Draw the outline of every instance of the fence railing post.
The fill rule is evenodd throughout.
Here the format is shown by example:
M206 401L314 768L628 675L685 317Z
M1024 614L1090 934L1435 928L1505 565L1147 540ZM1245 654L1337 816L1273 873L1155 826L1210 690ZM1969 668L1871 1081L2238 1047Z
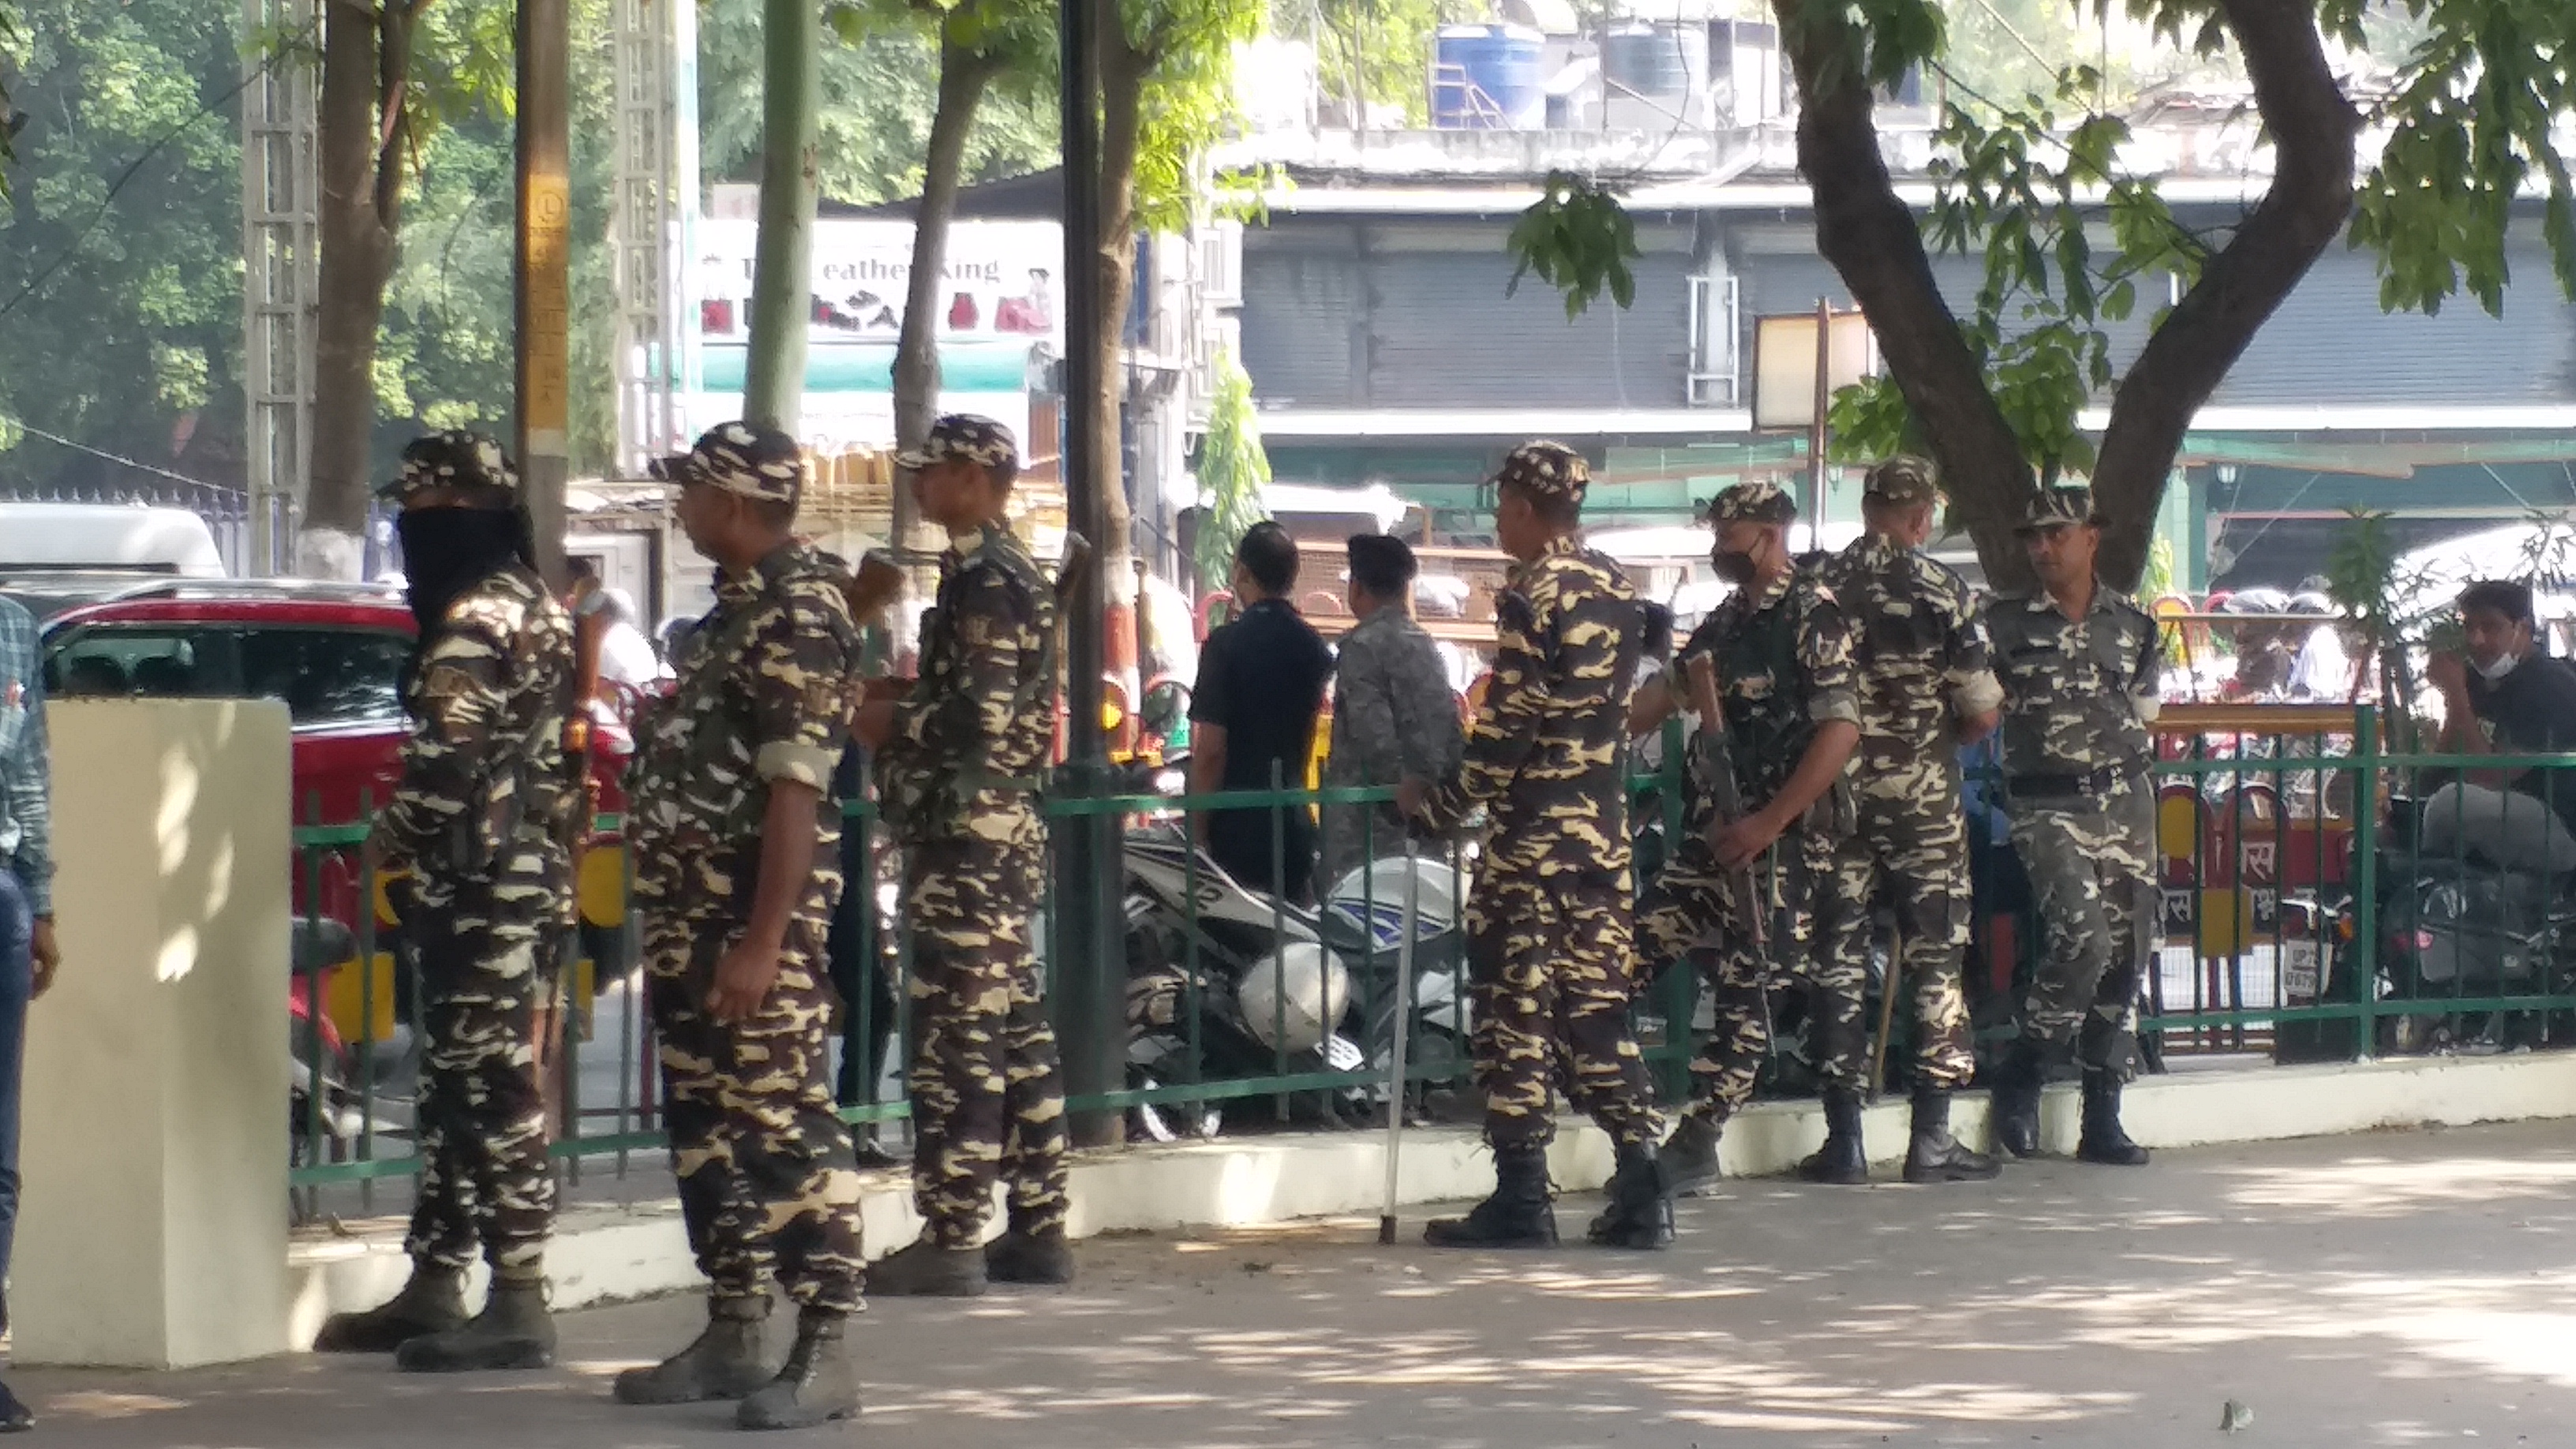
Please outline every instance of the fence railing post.
M2352 989L2359 1012L2355 1019L2355 1059L2367 1059L2375 1055L2378 1018L2376 987L2379 937L2377 874L2377 825L2380 806L2379 777L2381 756L2378 714L2375 706L2365 701L2356 707L2355 754L2358 796L2355 805L2353 886L2355 929Z

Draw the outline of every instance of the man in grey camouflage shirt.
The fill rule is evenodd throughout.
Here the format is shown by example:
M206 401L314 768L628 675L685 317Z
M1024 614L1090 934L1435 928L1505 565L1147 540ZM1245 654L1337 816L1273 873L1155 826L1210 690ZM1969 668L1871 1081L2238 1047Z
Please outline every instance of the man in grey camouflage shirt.
M1442 779L1460 762L1462 743L1461 718L1435 643L1412 616L1409 597L1418 566L1407 544L1391 535L1366 534L1350 537L1348 603L1357 622L1340 640L1337 651L1330 744L1323 780L1328 789L1395 785L1405 778ZM1328 894L1336 882L1373 858L1401 851L1406 827L1392 806L1341 805L1324 807L1324 851L1319 896Z
M1862 1012L1876 902L1883 893L1893 901L1898 938L1896 965L1882 989L1900 991L1911 977L1914 1009L1913 1116L1905 1179L1917 1183L1992 1178L1999 1164L1958 1144L1948 1129L1949 1095L1972 1080L1975 1064L1962 981L1971 899L1966 823L1960 804L1959 747L1994 730L2001 696L1968 588L1958 576L1919 551L1932 532L1940 498L1929 462L1900 454L1869 470L1863 493L1864 535L1827 562L1824 574L1852 626L1861 729L1853 775L1857 827L1835 845L1817 980L1828 1019L1858 1018ZM1865 1035L1846 1031L1821 1065L1831 1090L1870 1091ZM1837 1181L1865 1181L1867 1160L1856 1128L1828 1143Z
M1998 1140L2018 1157L2038 1152L2040 1094L2050 1068L2080 1057L2083 1078L2082 1161L2143 1166L2149 1155L2127 1137L2120 1121L2121 1090L2135 1055L2136 1000L2156 924L2159 892L2153 868L2152 724L2158 709L2159 644L2156 624L2135 602L2100 581L2094 570L2101 520L2085 487L2044 490L2019 528L2041 587L1991 600L1984 618L2005 697L2001 750L2013 842L2030 876L2041 920L2042 952L2018 1039L2002 1069L1993 1097Z

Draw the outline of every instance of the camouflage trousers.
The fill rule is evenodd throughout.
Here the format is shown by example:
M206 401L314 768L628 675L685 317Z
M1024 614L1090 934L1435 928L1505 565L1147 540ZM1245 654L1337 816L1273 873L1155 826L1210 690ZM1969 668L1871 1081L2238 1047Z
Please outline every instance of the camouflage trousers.
M1860 802L1857 829L1837 846L1818 906L1820 947L1815 968L1819 1068L1828 1085L1868 1091L1869 1024L1864 1010L1876 904L1884 897L1893 904L1899 945L1886 990L1901 990L1909 978L1912 984L1916 1084L1949 1091L1968 1085L1975 1067L1963 978L1972 894L1966 828L1954 769L1937 760L1917 763L1876 778Z
M761 1296L772 1271L800 1306L843 1314L859 1309L862 1265L858 1177L849 1132L834 1111L829 1053L833 998L822 964L831 896L817 903L811 893L791 921L773 986L756 1016L729 1024L709 1016L704 1005L718 961L745 929L739 919L654 912L643 916L642 958L666 1099L664 1114L688 1241L717 1298Z
M1042 849L939 842L915 847L906 872L906 913L913 926L913 1051L910 1080L915 1141L915 1199L931 1240L943 1248L965 1248L979 1242L996 1180L1006 1182L1011 1227L1034 1234L1062 1230L1068 1207L1065 1155L1067 1128L1056 1041L1045 1012L1031 925L1045 879Z
M543 1101L536 1078L535 1021L540 987L536 932L449 914L415 912L424 1041L416 1124L421 1180L405 1248L415 1263L463 1270L481 1252L496 1271L536 1268L542 1261L555 1214L556 1194Z
M2041 956L2025 1007L2022 1036L2055 1057L2072 1045L2084 1067L2127 1075L2132 1068L2138 997L2156 928L2160 893L2154 866L2154 796L2141 786L2132 785L2107 798L2038 802L2015 800L2010 811L2012 841L2031 879L2042 940Z
M1466 910L1466 947L1474 1021L1470 1046L1475 1075L1486 1098L1486 1139L1498 1149L1543 1144L1554 1136L1548 1107L1553 1066L1562 1065L1573 1103L1621 1144L1654 1140L1661 1132L1644 1063L1628 1024L1631 907L1626 873L1586 872L1551 875L1488 872L1477 881Z
M1699 954L1705 985L1713 998L1714 1026L1691 1063L1692 1101L1684 1115L1722 1124L1750 1100L1771 1042L1770 994L1785 974L1803 971L1814 940L1813 888L1830 871L1832 844L1827 835L1801 830L1775 848L1776 869L1754 868L1758 921L1742 914L1704 837L1687 832L1637 908L1637 983L1651 982L1714 931L1721 937L1714 950Z

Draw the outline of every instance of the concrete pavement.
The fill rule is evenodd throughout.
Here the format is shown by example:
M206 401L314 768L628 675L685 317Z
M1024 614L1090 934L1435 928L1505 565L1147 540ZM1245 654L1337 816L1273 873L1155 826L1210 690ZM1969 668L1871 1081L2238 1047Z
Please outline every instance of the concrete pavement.
M774 1442L991 1449L1299 1449L1380 1444L1418 1449L1535 1449L1539 1446L2262 1445L2576 1444L2576 1130L2543 1122L2168 1152L2146 1171L2091 1170L2063 1160L2017 1166L1993 1187L1828 1189L1775 1180L1731 1183L1683 1208L1683 1247L1661 1256L1435 1254L1413 1243L1380 1249L1366 1221L1086 1242L1083 1283L1069 1292L998 1294L976 1303L883 1302L856 1329L873 1399L861 1423ZM547 1375L431 1381L395 1377L380 1364L297 1359L160 1376L32 1370L11 1380L40 1410L43 1442L87 1446L567 1446L625 1449L734 1442L724 1408L636 1412L606 1401L606 1377L685 1342L700 1317L695 1300L667 1299L568 1315L563 1370ZM1577 1239L1596 1200L1567 1199L1560 1222ZM2218 1428L2229 1399L2253 1411L2239 1434Z

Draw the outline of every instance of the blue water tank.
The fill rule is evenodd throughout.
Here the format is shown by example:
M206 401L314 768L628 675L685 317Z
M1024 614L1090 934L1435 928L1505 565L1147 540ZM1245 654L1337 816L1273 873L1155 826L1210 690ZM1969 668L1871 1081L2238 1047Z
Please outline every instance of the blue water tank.
M1445 26L1437 32L1433 68L1432 119L1435 129L1538 129L1544 124L1543 35L1531 28L1503 24Z

